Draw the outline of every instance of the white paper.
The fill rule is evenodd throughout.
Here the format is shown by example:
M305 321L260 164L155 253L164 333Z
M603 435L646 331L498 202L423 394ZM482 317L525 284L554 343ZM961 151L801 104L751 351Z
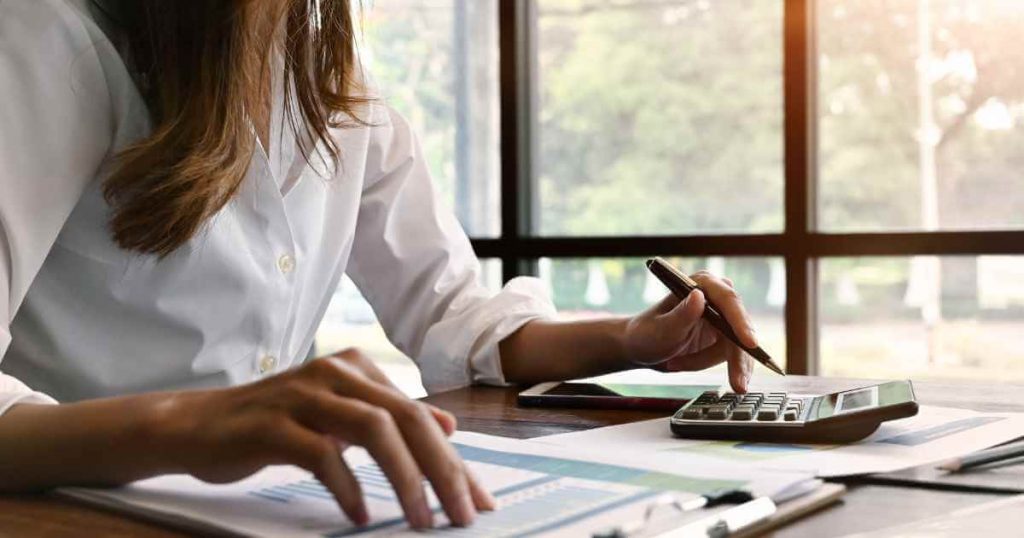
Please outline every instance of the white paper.
M443 534L460 536L547 535L584 535L642 517L647 506L659 495L672 490L681 500L719 488L744 488L757 495L783 497L816 485L808 474L742 471L724 466L681 469L667 459L655 462L603 450L567 449L539 443L461 432L455 435L452 441L487 489L495 493L500 510L481 515L470 529L446 529ZM210 485L184 475L158 477L113 490L67 488L60 491L71 496L201 530L217 529L241 535L287 537L321 537L401 535L409 533L391 487L366 452L352 447L344 457L361 484L373 522L362 533L350 525L328 492L307 472L291 466L272 466L242 481L226 485ZM435 523L440 528L446 524L443 513L435 509ZM439 506L429 491L433 508Z
M1019 535L1019 530L1024 521L1024 494L964 508L928 519L894 527L870 532L847 535L847 538L958 538L966 536L981 537Z
M888 472L956 457L1015 439L1024 435L1024 414L1010 413L984 413L961 409L927 406L921 406L917 416L883 423L875 433L860 442L846 445L821 445L779 444L724 441L689 440L672 437L667 418L543 437L534 440L570 448L600 446L607 450L657 453L657 459L666 458L676 462L679 470L726 464L749 470L799 471L822 477L831 477L871 473Z

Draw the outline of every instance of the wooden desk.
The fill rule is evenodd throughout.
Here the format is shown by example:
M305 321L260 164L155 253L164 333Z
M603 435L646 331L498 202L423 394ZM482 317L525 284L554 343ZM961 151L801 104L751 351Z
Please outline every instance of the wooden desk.
M797 522L777 532L779 537L820 537L881 528L920 519L961 507L996 499L999 495L942 491L851 482L849 492L841 503ZM460 429L510 437L527 438L653 418L660 415L642 412L583 410L523 409L515 405L515 389L475 387L431 396L426 400L453 412L459 419ZM154 525L45 496L0 496L0 536L126 536L149 538L179 537L184 535ZM962 407L988 411L1024 411L1024 386L969 385L915 382L918 399L925 404ZM754 390L781 389L805 393L823 393L866 385L864 380L814 378L797 376L784 378L762 375L755 379ZM720 383L722 378L695 373L693 383Z

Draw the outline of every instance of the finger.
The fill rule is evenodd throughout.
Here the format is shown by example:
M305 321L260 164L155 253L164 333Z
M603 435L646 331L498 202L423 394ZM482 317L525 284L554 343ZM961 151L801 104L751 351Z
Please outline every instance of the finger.
M354 524L361 526L369 524L369 516L363 497L360 485L343 459L335 442L326 436L309 430L296 422L287 421L276 429L272 438L278 441L280 452L285 455L287 462L301 467L313 473L314 477L331 493L342 510Z
M353 367L367 377L397 392L401 393L400 389L396 386L378 366L367 356L357 349L351 348L337 353L330 357L334 359L343 361Z
M447 437L454 434L457 428L457 418L452 414L431 404L427 404L425 403L435 420L442 429Z
M381 401L380 405L395 416L406 443L417 448L413 454L419 467L430 482L449 519L454 525L463 526L471 524L476 516L476 507L464 463L454 448L447 440L444 432L434 418L427 406L407 399L403 401Z
M730 342L730 349L727 353L728 371L730 384L735 392L740 393L745 393L748 388L753 369L753 359L745 352Z
M751 347L757 347L757 339L751 320L744 307L741 299L734 289L718 278L708 273L697 273L693 278L698 282L710 301L716 306L744 345Z
M678 371L693 371L705 369L715 366L724 362L729 358L730 347L735 348L735 345L723 338L719 338L714 344L700 351L674 357L670 359L666 362L666 370L671 372Z
M669 293L658 302L648 308L646 312L655 316L664 314L671 311L681 302L675 294Z
M462 460L447 439L444 432L428 408L424 404L410 400L404 396L358 376L347 375L343 372L339 376L339 383L335 390L344 391L346 396L360 400L386 410L393 418L390 423L400 430L400 438L396 441L408 453L406 446L417 447L412 455L418 467L431 483L450 521L455 525L468 525L475 519L476 513L467 478L463 470Z
M701 331L701 318L704 311L706 302L703 294L700 290L696 290L691 293L672 310L656 318L657 328L654 338L661 343L665 351L659 359L685 351L693 351L697 348L693 346L700 343Z
M316 429L331 434L351 443L364 447L378 464L391 484L411 526L418 529L428 528L433 525L433 514L428 505L422 482L422 474L391 414L381 408L363 401L324 392L319 398L310 398L303 409L301 418L304 423L314 422Z
M400 394L404 394L371 359L361 352L355 349L348 349L335 354L331 357L343 360L371 379L391 389ZM457 421L453 415L432 405L428 406L443 431L449 436L455 432L457 425Z
M735 288L734 283L730 278L726 277L721 277L722 281L729 287L731 288Z
M690 329L700 320L706 305L706 299L701 290L694 290L683 300L678 302L675 307L659 318L675 325L674 327Z
M497 502L491 493L483 487L471 469L464 463L464 472L467 477L470 491L474 504L478 510L491 511L497 509Z
M751 377L754 373L754 360L741 349L733 344L732 348L729 352L729 356L727 360L729 364L729 383L734 391L739 392L744 392L751 386Z
M390 414L377 408L366 419L365 425L373 428L364 445L370 454L375 459L396 492L408 520L414 528L428 528L433 526L433 514L428 505L422 482L422 473L406 444L398 427Z

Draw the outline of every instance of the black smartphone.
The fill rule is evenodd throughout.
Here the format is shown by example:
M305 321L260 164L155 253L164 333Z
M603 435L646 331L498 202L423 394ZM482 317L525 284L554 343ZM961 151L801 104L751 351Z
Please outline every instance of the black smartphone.
M593 382L549 382L536 385L518 394L518 404L522 406L618 409L633 409L672 412L681 406L707 392L722 389L717 385L688 385L642 384Z

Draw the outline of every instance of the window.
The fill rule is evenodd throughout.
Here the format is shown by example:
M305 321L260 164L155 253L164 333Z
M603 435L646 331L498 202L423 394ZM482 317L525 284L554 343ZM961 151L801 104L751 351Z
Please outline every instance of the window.
M1024 23L1024 3L1010 0L921 0L886 2L854 0L820 0L818 19L820 197L818 201L821 229L833 231L1024 229L1024 151L1024 76L1019 69L1024 56L1014 44Z
M1024 2L1006 0L377 0L366 5L366 32L372 70L389 101L411 119L424 144L438 183L468 230L496 285L517 275L538 275L550 284L557 305L567 317L637 312L662 291L645 276L644 257L664 255L689 271L704 267L733 277L751 309L766 349L792 372L851 376L1010 380L1024 357L1013 344L1024 322L1024 151L1024 50L1014 44L1024 21Z
M536 23L537 121L538 155L537 189L539 234L559 236L602 235L652 235L781 232L783 227L782 48L781 40L782 10L779 0L718 0L714 2L652 2L644 0L593 2L538 0Z
M822 263L819 294L822 370L825 374L852 377L967 379L984 380L995 378L1009 382L1024 381L1024 352L1017 343L1024 328L1024 256L964 256L920 257L891 257L829 258Z
M500 233L499 205L499 150L498 25L496 0L376 0L363 7L363 55L373 81L385 102L403 114L419 137L438 188L454 210L468 233L476 237L494 237Z

